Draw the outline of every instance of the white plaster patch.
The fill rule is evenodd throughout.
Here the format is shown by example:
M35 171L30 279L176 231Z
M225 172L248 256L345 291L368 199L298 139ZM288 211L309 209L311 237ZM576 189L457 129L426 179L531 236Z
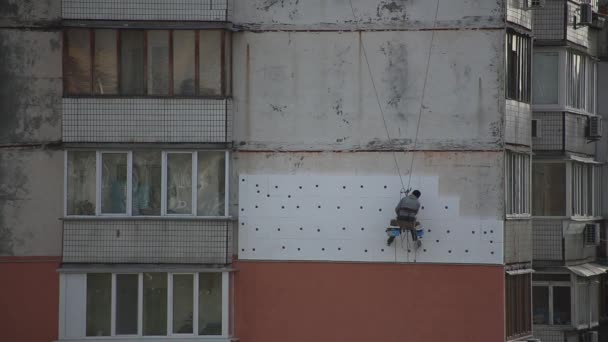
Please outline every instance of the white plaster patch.
M415 249L408 234L397 238L391 247L386 246L387 237L385 230L395 215L394 208L400 198L401 181L397 176L330 176L240 175L239 183L239 258L245 260L288 260L396 262L503 264L503 221L459 216L459 198L451 196L439 196L438 176L413 176L409 187L422 191L421 207L418 218L425 230L422 247Z

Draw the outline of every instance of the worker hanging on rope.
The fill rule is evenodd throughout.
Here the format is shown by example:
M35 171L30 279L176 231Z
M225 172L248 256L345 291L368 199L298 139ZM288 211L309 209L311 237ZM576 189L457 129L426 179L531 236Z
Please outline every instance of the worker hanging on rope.
M416 220L416 216L421 206L419 199L422 193L418 190L414 190L411 194L408 190L399 202L395 209L397 215L397 219L391 221L391 226L395 225L401 228L399 233L409 230L413 241L415 241L417 247L420 247L421 241L418 239L417 228L420 224ZM389 247L395 239L395 234L390 234L387 243Z

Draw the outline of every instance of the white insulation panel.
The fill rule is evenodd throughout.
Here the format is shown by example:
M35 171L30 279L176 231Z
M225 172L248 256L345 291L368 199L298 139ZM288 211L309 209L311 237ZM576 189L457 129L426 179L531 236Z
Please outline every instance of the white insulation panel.
M422 246L416 249L408 233L396 238L392 246L387 247L385 230L395 215L394 209L400 198L401 183L399 176L341 176L239 175L239 258L243 260L355 261L360 262L406 262L476 264L503 264L503 220L474 217L463 217L459 215L459 198L452 196L439 196L438 176L413 176L410 187L422 191L421 202L422 206L418 218L425 230Z

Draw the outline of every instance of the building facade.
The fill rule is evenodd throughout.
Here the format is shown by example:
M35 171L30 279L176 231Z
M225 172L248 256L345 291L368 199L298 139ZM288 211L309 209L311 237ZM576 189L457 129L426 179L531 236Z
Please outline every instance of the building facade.
M604 315L606 303L603 298L606 267L601 265L600 236L605 236L603 218L606 212L603 203L605 188L602 184L604 159L598 151L605 145L600 117L607 108L597 100L603 96L597 87L607 75L600 73L599 46L606 44L601 40L603 24L597 1L546 1L543 7L534 11L533 104L532 137L534 154L533 163L533 265L536 272L533 276L533 309L534 335L544 341L598 341L600 317ZM608 336L602 336L603 342Z
M566 341L598 337L604 285L600 240L604 238L601 181L605 151L599 119L605 107L596 89L602 89L601 36L597 3L590 4L591 21L581 21L582 3L563 0L304 1L292 0L93 1L55 0L36 2L8 0L0 13L0 119L0 272L8 275L0 287L0 305L14 309L0 314L5 338L16 341L147 341L158 340L205 341L390 341L397 340L434 341ZM385 229L394 215L394 206L409 188L422 191L419 219L424 235L420 248L405 234L387 246ZM42 322L40 329L31 329L30 320Z

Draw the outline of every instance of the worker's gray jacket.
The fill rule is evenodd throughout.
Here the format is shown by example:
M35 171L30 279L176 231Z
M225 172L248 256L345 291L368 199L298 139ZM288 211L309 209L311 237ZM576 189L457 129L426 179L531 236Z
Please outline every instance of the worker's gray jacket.
M399 203L395 209L397 216L401 218L408 217L415 218L421 205L416 196L411 194L401 199Z

